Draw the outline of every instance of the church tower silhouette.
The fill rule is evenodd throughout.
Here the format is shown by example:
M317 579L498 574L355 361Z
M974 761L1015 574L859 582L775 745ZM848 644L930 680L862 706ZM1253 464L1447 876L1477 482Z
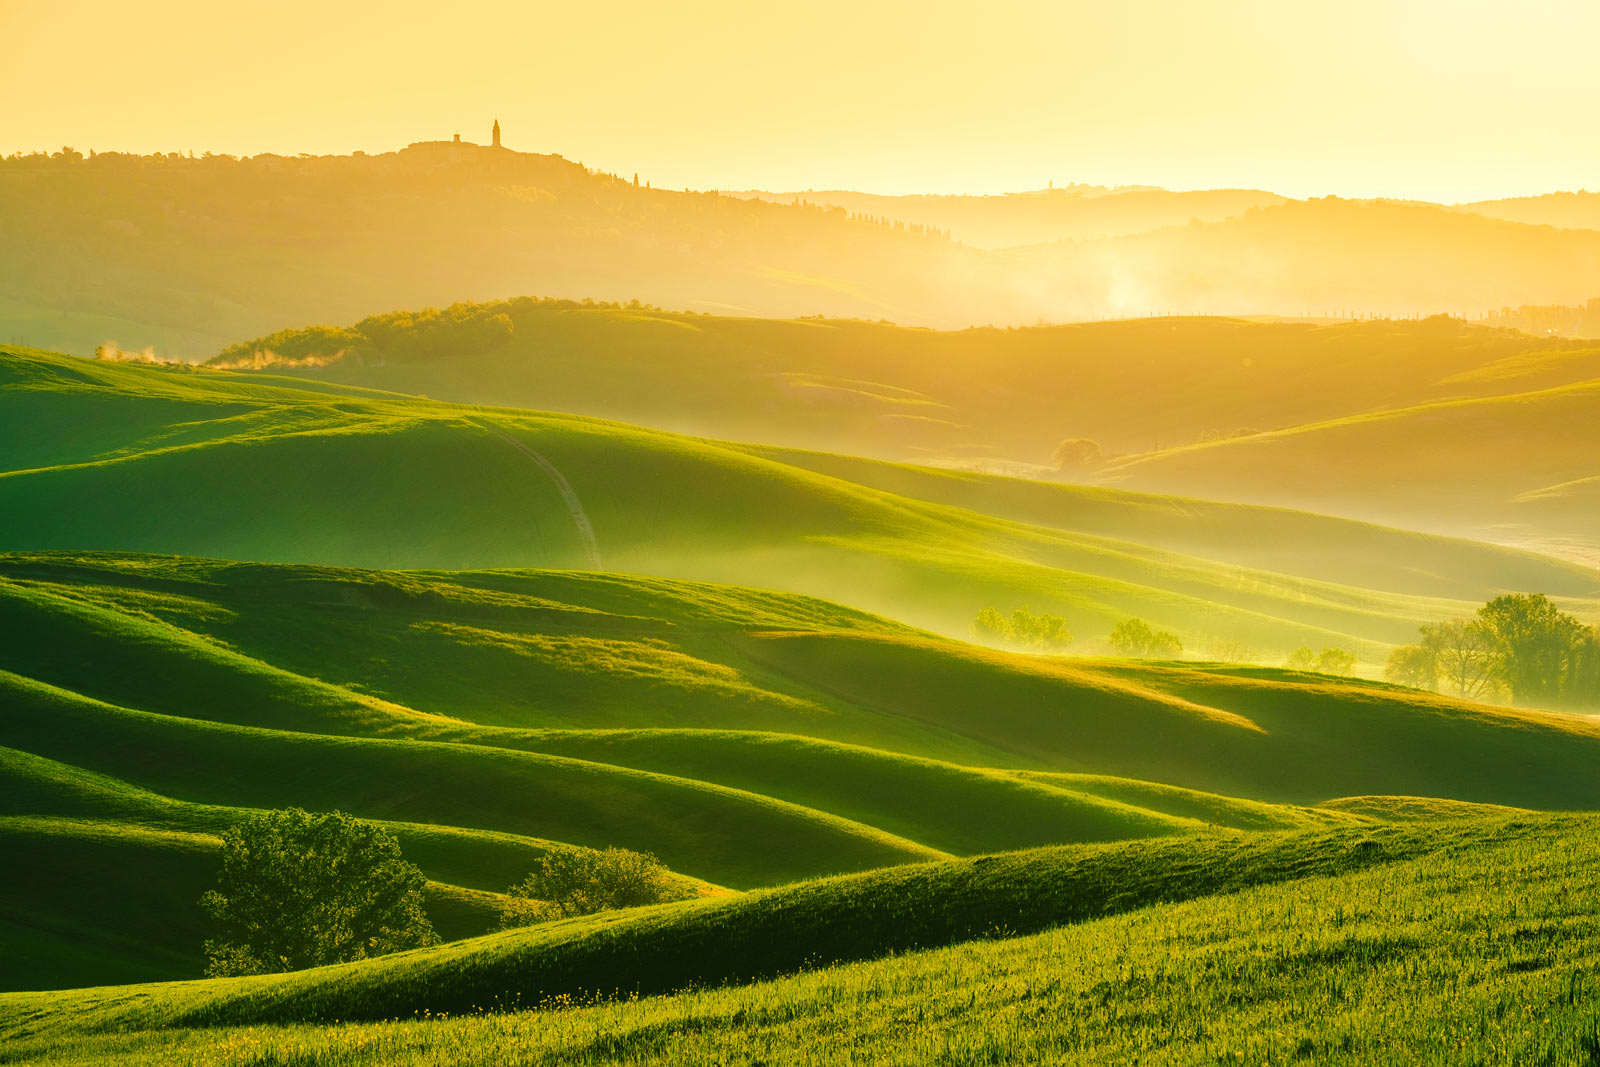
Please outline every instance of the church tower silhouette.
M496 119L493 124L491 138L492 136L492 147L497 148L501 148L501 134L500 125Z

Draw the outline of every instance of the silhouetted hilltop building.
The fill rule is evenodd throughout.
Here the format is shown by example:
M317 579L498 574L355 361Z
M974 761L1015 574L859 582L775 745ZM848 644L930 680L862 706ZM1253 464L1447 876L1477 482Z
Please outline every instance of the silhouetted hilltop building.
M487 147L474 142L463 141L459 132L455 133L452 140L436 140L413 142L407 146L412 149L439 150L462 150L489 147L497 149L502 148L500 123L495 118L491 131L491 144Z

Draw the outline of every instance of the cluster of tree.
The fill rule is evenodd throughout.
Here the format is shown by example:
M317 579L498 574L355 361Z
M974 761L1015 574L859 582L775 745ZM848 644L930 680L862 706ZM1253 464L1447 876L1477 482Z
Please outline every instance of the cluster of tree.
M324 325L314 325L309 327L284 329L263 337L229 346L209 362L220 367L257 369L278 365L320 365L341 358L348 352L360 349L367 344L367 338L355 329Z
M1170 659L1176 658L1182 654L1183 646L1178 637L1170 632L1153 630L1145 621L1135 618L1129 618L1118 623L1109 634L1109 644L1120 655L1128 657Z
M1060 651L1069 646L1074 639L1063 616L1047 613L1035 613L1025 605L1007 616L991 606L979 612L972 626L973 636L986 643L1003 645L1037 651Z
M1508 698L1519 705L1547 707L1586 707L1600 704L1600 627L1588 626L1560 609L1543 594L1506 594L1485 604L1474 617L1421 626L1419 642L1393 650L1386 666L1386 677L1401 684L1445 692L1468 699L1495 700Z
M283 364L315 365L349 356L365 360L402 362L485 354L506 346L516 334L518 323L542 311L591 309L657 311L661 309L634 300L627 303L565 300L553 298L521 297L489 302L460 302L444 307L372 315L348 327L319 325L281 330L259 338L230 345L206 362L223 368L258 368Z
M1338 676L1347 676L1353 674L1357 663L1357 657L1348 650L1337 647L1325 647L1318 652L1307 646L1300 646L1293 650L1286 661L1286 666L1292 670L1312 672Z
M438 938L424 910L425 874L402 856L397 838L381 827L341 813L317 814L293 809L261 813L225 831L218 885L199 901L218 926L220 935L204 943L208 977L274 973L357 960L437 943ZM563 846L549 851L530 875L509 890L501 925L508 928L560 917L680 899L687 893L655 856L616 848L598 850Z
M541 859L537 868L523 880L507 890L508 901L502 910L501 928L524 926L559 918L671 901L685 896L669 871L654 855L615 847L599 850L577 847L552 848Z
M1592 338L1600 338L1600 296L1580 306L1553 305L1549 306L1522 306L1517 308L1503 307L1486 315L1485 320L1488 324L1516 329L1534 335Z
M849 211L848 216L852 221L863 222L924 237L931 237L947 241L952 240L950 230L927 224L910 222L881 215L873 215Z

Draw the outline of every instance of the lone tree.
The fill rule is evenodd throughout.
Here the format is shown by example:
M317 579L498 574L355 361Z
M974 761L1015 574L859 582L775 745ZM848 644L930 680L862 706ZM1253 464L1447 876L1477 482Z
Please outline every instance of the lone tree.
M222 935L205 943L208 976L273 973L354 960L434 943L438 940L423 910L424 873L402 858L398 841L385 829L338 812L318 815L293 809L262 813L230 828L223 836L223 858L217 889L207 892L199 903L218 923Z
M557 847L542 856L537 868L522 881L506 890L511 900L502 912L501 927L522 926L551 919L670 901L686 895L674 884L671 873L654 855L613 847L600 850L578 847Z
M1066 438L1058 444L1053 455L1057 470L1063 474L1072 474L1085 472L1100 467L1105 461L1105 455L1100 445L1095 440L1084 438Z

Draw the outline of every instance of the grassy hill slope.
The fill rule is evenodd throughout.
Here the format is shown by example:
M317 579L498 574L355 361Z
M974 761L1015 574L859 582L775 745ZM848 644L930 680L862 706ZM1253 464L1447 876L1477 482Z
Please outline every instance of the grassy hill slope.
M970 510L1013 521L1138 543L1184 555L1331 582L1424 596L1488 600L1501 588L1543 589L1558 595L1587 596L1596 572L1590 567L1530 552L1519 553L1479 541L1437 536L1283 507L1233 504L1195 498L884 462L830 453L743 445L760 456L894 494ZM1585 485L1560 486L1560 493L1582 494ZM1134 459L1128 468L1137 472L1141 465Z
M1596 458L1594 428L1600 420L1600 381L1494 397L1429 404L1320 423L1234 441L1197 445L1131 458L1112 466L1103 476L1114 484L1157 490L1180 485L1198 494L1255 503L1272 502L1414 526L1472 533L1499 540L1564 541L1600 554L1594 532L1591 483L1600 473Z
M848 810L873 827L896 822L914 842L945 834L939 850L1014 848L1024 843L982 823L1050 826L1049 806L1071 819L1146 817L1068 793L1024 789L979 767L1111 775L1301 805L1352 795L1405 794L1537 807L1588 807L1600 797L1577 769L1600 738L1600 725L1579 717L1488 708L1388 686L1276 670L1035 656L976 648L801 597L644 580L630 602L622 578L532 572L384 573L122 556L0 556L0 615L14 631L47 638L0 652L12 745L177 796L222 789L231 804L268 803L250 791L318 790L326 801L366 796L372 816L451 823L567 840L537 820L577 818L592 775L607 781L606 805L635 793L657 809L770 796L759 818L810 820ZM348 761L411 767L459 765L460 773L526 783L471 799L327 770ZM896 811L892 797L943 793L952 801L943 817L910 804ZM284 677L315 686L322 703L279 702ZM533 788L569 792L561 812L523 803ZM693 840L695 822L679 821L661 840ZM978 816L986 805L1020 805L1014 817ZM383 809L396 803L434 812L430 819ZM963 802L974 805L972 820L948 821Z
M0 1031L23 1056L136 1063L223 1054L350 1063L470 1063L511 1045L550 1062L712 1063L743 1056L771 1062L1130 1062L1134 1057L1180 1063L1315 1061L1355 1064L1390 1056L1485 1063L1584 1063L1600 1045L1600 1020L1588 995L1586 972L1600 951L1600 928L1581 902L1600 882L1592 819L1521 818L1454 830L1438 826L1307 838L1294 835L1004 856L805 885L722 904L671 906L279 978L0 997ZM720 987L582 1006L583 997L535 999L550 989L673 989L692 977L734 980ZM775 930L812 932L815 920L824 937L808 968L805 937L770 937ZM475 1007L504 1005L520 991L528 1013L476 1015ZM805 969L788 977L749 983L750 976ZM922 947L876 959L888 948ZM364 1015L391 1021L351 1025Z
M1164 318L1016 328L933 331L873 322L830 320L763 320L601 307L525 299L449 310L375 316L353 329L290 330L228 347L218 362L323 381L369 386L463 402L577 412L687 433L899 460L984 462L1047 468L1062 438L1091 437L1109 453L1128 453L1433 401L1550 387L1600 376L1600 351L1594 343L1550 340L1448 320L1311 324L1216 318ZM451 325L457 317L474 323L499 315L507 321L481 330Z
M443 930L474 933L493 922L492 893L519 879L551 841L652 850L684 877L685 892L773 885L825 874L1046 844L1192 836L1214 826L1281 830L1359 826L1387 817L1382 798L1395 795L1522 808L1600 808L1600 789L1588 770L1600 753L1600 726L1585 719L1484 708L1382 686L1274 671L1032 656L982 649L801 596L664 580L565 572L376 572L146 556L54 553L0 556L0 674L0 812L30 849L27 869L44 868L58 839L71 872L105 871L90 895L29 877L10 887L17 907L0 952L54 960L62 981L159 979L194 955L192 891L213 836L253 809L276 807L337 808L389 824L435 884L432 906ZM165 918L134 928L94 903L132 878L174 887L140 905ZM1412 818L1429 800L1402 803L1395 818Z
M1593 820L1546 821L1534 833L1500 822L1355 829L1313 834L1216 835L1161 842L1049 849L894 868L722 899L667 905L563 921L365 962L284 975L148 986L130 1000L122 990L87 990L50 997L10 996L0 1001L0 1027L16 1027L19 1006L60 1004L103 1027L267 1024L372 1020L441 1013L460 1014L495 1005L536 1005L557 999L657 994L690 987L756 980L788 972L985 938L1015 936L1173 901L1188 900L1307 877L1341 875L1425 855L1570 835Z
M0 356L0 411L21 415L0 430L24 442L21 467L0 475L0 505L16 518L0 531L0 549L111 549L360 566L448 569L576 565L806 592L948 633L962 633L984 606L1065 611L1077 633L1093 642L1129 613L1179 632L1193 649L1245 647L1270 658L1301 644L1343 644L1374 665L1420 622L1467 611L1510 577L1571 598L1592 597L1600 583L1594 571L1398 534L1373 539L1363 527L1259 513L1268 563L1292 560L1286 530L1308 558L1293 569L1336 577L1331 581L1192 556L1132 541L1147 518L1154 540L1176 542L1162 509L1196 513L1193 547L1229 540L1248 519L1172 501L1127 498L1113 537L1081 532L1054 502L1031 523L886 491L745 449L584 418L484 409L213 371L90 363L10 349ZM147 421L123 434L52 444L53 455L28 454L29 426L90 421L125 402ZM1380 543L1382 561L1363 574L1358 561ZM1434 575L1426 581L1394 579L1396 569ZM969 496L955 503L1013 508Z

